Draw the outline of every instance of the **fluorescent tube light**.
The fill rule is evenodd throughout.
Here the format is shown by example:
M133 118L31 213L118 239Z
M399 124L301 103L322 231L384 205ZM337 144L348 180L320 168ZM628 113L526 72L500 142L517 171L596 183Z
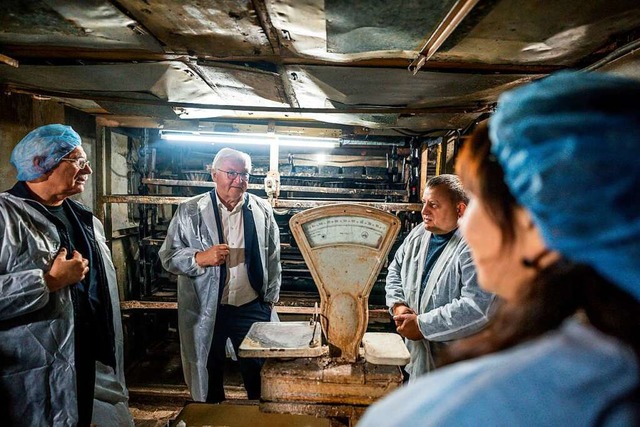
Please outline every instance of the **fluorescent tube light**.
M339 145L340 138L316 137L309 137L293 135L280 135L271 133L267 134L259 133L233 133L211 132L192 132L160 131L161 139L169 141L194 142L228 144L273 145L295 147L322 148L333 148Z

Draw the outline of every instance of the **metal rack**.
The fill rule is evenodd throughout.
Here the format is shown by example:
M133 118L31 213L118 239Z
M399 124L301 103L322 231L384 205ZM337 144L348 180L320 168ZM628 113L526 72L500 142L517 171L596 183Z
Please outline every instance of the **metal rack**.
M331 158L323 165L314 165L309 156L284 155L275 161L281 172L280 196L269 199L275 211L281 230L283 277L283 302L291 307L303 307L312 305L317 293L305 264L288 231L288 218L297 212L310 208L340 202L356 202L397 214L401 219L403 232L408 232L419 220L420 203L418 197L422 171L426 171L426 155L421 163L420 156L425 152L415 148L400 149L396 145L388 147L378 146L367 150L367 155L357 155L353 147L349 147L348 163ZM163 145L159 139L154 141L148 130L144 132L138 154L136 170L138 178L128 194L113 192L108 173L111 169L111 128L98 127L98 134L96 164L98 184L96 197L99 215L105 224L107 236L112 236L110 215L113 204L128 204L138 219L137 233L139 254L136 277L139 283L127 287L123 301L123 308L127 310L140 307L159 308L173 308L176 299L174 279L162 269L157 260L157 252L163 240L173 209L166 206L174 206L194 195L215 188L205 164L211 161L215 152L202 149L185 152L183 147ZM274 161L272 152L268 155L251 155L255 166L247 190L266 198L264 180ZM384 273L381 273L372 294L372 300L380 309L384 302Z

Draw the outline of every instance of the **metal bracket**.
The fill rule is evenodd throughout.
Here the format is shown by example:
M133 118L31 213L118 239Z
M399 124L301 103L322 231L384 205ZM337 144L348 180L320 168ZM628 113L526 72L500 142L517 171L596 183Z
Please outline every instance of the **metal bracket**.
M409 65L408 70L415 76L417 73L453 32L460 23L480 0L459 0L452 8L429 38L422 48L417 57Z

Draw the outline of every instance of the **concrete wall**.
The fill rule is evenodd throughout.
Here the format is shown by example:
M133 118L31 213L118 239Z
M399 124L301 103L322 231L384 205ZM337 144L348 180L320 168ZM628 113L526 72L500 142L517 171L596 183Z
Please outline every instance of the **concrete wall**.
M89 160L95 161L93 150L95 143L95 119L91 116L65 107L57 102L49 101L35 100L26 95L16 94L7 95L3 93L0 97L0 177L1 191L7 190L16 183L16 171L9 161L11 152L15 146L28 132L42 125L60 123L72 126L82 137L83 147L87 153ZM94 198L94 186L91 181L84 192L74 198L92 209L95 207Z
M48 101L42 101L32 100L30 96L15 94L9 95L2 93L0 98L0 182L2 191L8 189L16 183L16 170L9 162L11 152L17 143L30 131L36 127L47 124L58 123L64 123L65 118L64 107L60 104Z

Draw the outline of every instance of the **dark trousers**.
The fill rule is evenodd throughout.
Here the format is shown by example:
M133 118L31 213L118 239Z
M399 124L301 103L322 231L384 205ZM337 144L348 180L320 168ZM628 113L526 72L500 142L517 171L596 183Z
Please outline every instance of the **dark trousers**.
M207 364L207 368L209 376L207 402L216 403L225 400L224 385L224 367L226 360L225 346L227 338L230 338L236 354L242 341L247 334L252 324L256 322L270 322L271 309L270 305L257 299L242 306L220 305L217 312L213 339ZM238 358L240 370L249 399L260 399L260 371L265 359L251 358Z

